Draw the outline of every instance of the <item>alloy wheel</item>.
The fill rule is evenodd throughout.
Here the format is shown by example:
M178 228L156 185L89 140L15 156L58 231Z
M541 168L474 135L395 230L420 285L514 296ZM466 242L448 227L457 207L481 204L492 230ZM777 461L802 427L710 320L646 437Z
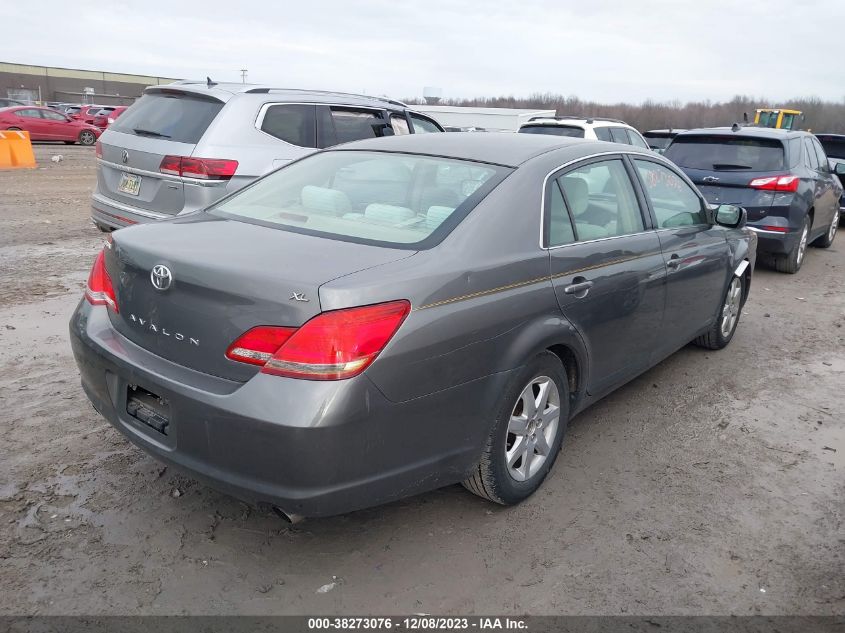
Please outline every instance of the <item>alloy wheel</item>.
M538 472L549 457L558 430L560 415L560 395L556 383L548 376L540 376L532 379L521 393L512 411L508 426L505 447L505 455L508 473L517 481L526 481Z
M720 329L722 336L726 338L730 336L735 326L740 314L742 289L741 282L738 277L734 277L728 289L722 312L722 316Z
M806 224L805 224L802 232L798 249L797 258L796 262L800 265L803 261L803 260L807 246L808 234L809 230Z
M828 237L828 242L833 242L838 227L840 215L840 211L837 209L834 214L832 222L829 228Z
M80 135L80 142L84 145L92 145L95 140L93 133L89 131L83 131Z

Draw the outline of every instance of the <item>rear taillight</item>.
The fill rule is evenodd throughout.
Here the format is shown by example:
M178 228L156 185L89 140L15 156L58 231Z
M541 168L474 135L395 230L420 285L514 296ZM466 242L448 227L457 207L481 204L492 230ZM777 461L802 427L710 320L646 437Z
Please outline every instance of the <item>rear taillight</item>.
M265 327L253 328L237 339L227 351L227 358L244 362L263 365L262 373L313 380L340 380L358 375L372 363L396 332L410 311L410 302L403 300L379 304L325 312L311 319L298 329ZM273 336L278 336L280 343L273 352Z
M160 163L160 172L162 173L206 180L227 180L232 178L238 168L238 161L226 159L216 159L185 157L166 155Z
M102 151L101 142L98 140L95 145L95 152L96 158L102 158Z
M105 267L103 250L98 255L90 272L85 292L85 296L88 302L92 305L105 305L117 312L119 311L113 286L109 275Z
M749 184L749 187L762 190L767 190L783 192L796 192L800 181L800 177L789 175L773 176L753 179Z
M295 328L268 326L258 326L248 331L237 339L227 350L226 356L232 360L263 366L297 329Z

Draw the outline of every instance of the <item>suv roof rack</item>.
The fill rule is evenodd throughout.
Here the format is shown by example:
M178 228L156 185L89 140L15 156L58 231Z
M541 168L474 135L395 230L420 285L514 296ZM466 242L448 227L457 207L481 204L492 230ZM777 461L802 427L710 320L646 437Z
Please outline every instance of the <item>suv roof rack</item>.
M405 103L388 97L380 96L374 96L326 90L317 90L294 88L283 88L261 87L257 87L246 90L245 93L252 94L265 94L281 92L295 92L317 94L333 95L352 96L367 99L371 99L381 101L402 107L410 107Z
M537 116L529 118L528 122L539 120L546 120L550 119L557 120L562 120L583 119L589 124L596 120L613 122L628 125L623 121L618 119L606 117L598 116L570 115L557 115L552 117L548 116Z

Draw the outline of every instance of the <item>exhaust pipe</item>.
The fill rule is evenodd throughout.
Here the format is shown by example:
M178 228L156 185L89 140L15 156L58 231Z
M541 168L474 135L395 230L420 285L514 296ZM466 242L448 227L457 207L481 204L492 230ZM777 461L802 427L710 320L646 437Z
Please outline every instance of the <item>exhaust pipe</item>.
M297 524L303 521L305 518L304 516L287 512L279 507L274 505L272 508L273 512L287 522L293 525Z

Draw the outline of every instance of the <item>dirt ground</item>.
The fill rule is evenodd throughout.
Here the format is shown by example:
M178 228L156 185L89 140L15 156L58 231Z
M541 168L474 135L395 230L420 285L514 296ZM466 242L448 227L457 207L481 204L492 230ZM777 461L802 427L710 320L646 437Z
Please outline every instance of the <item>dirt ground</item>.
M495 507L455 486L382 507L291 526L160 465L126 441L92 410L81 390L67 338L67 323L103 237L89 222L88 198L96 176L91 148L38 145L39 169L0 174L0 614L47 614L531 613L540 614L843 614L845 600L845 233L830 250L810 249L802 272L792 277L758 267L735 341L721 353L685 348L574 420L555 468L537 495L516 508Z

